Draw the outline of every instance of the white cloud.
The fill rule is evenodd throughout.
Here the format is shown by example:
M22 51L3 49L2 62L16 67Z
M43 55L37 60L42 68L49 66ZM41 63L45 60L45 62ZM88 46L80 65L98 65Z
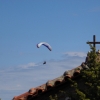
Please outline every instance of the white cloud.
M83 62L85 61L85 59L86 53L82 52L66 52L65 54L64 52L63 58L60 60L51 60L47 61L47 64L43 65L43 62L36 63L32 62L25 65L20 65L16 67L12 67L7 69L8 68L1 70L0 75L0 93L1 99L6 100L6 99L11 100L14 96L19 95L29 90L30 88L35 87L41 85L45 83L49 80L51 80L58 77L63 74L66 70L69 70L78 66ZM8 93L9 90L9 95Z
M25 65L19 65L19 68L27 69L31 67L38 66L34 63L32 62L30 63L29 63Z
M73 56L86 57L87 54L83 52L65 52L64 55Z

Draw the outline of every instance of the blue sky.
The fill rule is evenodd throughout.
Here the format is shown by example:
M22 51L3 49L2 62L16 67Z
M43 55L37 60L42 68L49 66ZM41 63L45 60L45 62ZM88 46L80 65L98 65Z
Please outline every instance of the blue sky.
M23 93L29 90L30 88L38 86L45 83L47 81L54 78L58 77L66 71L78 66L79 65L85 60L86 54L90 49L89 45L86 44L87 41L92 41L93 39L93 35L96 35L96 40L100 42L100 0L62 0L64 1L58 0L8 0L0 0L0 48L0 84L0 96L2 100L10 100L15 96ZM50 44L52 48L51 52L46 48L42 45L40 49L35 46L40 42L46 42ZM45 59L48 63L46 65L42 65L42 64ZM96 45L97 49L99 49L100 45Z

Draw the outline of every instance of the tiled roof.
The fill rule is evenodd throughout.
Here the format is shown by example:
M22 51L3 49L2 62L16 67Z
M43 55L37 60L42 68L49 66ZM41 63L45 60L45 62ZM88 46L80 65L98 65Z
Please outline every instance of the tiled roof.
M77 77L77 75L79 75L81 70L83 69L87 69L89 67L83 62L81 65L71 70L63 72L65 73L59 77L52 80L47 81L46 83L40 86L34 88L28 89L30 90L25 93L18 96L16 96L12 99L15 100L28 100L29 97L34 97L40 94L41 93L45 92L54 87L67 81L68 78L74 79L73 78Z

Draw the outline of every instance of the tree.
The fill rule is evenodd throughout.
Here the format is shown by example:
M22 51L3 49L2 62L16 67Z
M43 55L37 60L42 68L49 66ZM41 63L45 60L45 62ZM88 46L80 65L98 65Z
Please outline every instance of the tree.
M65 96L68 96L72 98L71 100L99 100L100 98L100 61L97 60L98 56L98 54L96 52L95 48L90 44L89 43L91 51L89 52L88 53L88 60L87 65L89 68L90 69L81 70L80 77L81 75L80 82L79 84L76 80L72 80L70 79L69 78L70 84L71 82L70 87L73 88L74 92L72 93L70 93L66 90L63 91L63 89L61 94ZM59 100L59 95L56 94L56 96L51 96L50 100Z

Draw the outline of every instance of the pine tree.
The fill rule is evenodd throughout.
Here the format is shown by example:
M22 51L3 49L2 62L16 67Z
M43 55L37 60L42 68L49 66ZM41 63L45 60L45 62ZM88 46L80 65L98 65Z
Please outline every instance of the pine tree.
M81 87L80 84L77 83L77 81L69 79L69 80L71 84L70 84L73 89L74 89L74 93L71 94L70 92L69 94L67 90L62 92L62 95L71 97L72 99L70 100L99 100L100 98L100 62L97 62L97 56L95 48L90 44L90 48L91 50L92 51L88 52L88 59L87 66L90 68L86 70L82 70L80 74L82 83L81 85L82 85ZM49 100L59 100L59 95L56 94L56 96L51 96L51 99Z

